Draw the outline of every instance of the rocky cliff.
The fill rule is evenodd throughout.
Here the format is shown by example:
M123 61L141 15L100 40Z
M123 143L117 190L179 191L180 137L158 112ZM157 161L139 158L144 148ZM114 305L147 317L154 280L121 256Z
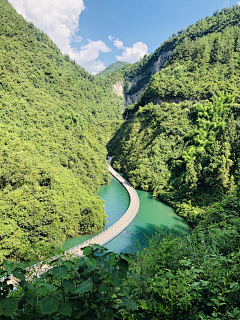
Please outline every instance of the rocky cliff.
M167 60L171 59L174 50L169 50L165 52L162 52L157 58L153 59L150 56L146 64L143 63L142 67L138 70L137 74L132 76L132 75L127 76L128 90L125 90L121 81L117 81L117 82L113 84L113 89L116 94L125 98L125 106L131 105L135 103L141 96L145 89L145 87L149 81L152 75L153 75L161 70Z

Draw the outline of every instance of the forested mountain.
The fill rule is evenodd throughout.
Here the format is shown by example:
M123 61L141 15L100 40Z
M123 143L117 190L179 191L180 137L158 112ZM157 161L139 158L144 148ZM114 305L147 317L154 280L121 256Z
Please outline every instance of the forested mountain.
M0 0L0 7L0 182L0 261L7 257L25 260L52 252L64 242L66 236L73 236L79 233L90 233L101 227L105 220L104 208L101 199L95 195L99 185L107 182L109 178L106 161L105 135L97 124L103 121L121 119L123 104L109 86L101 86L97 78L90 75L67 56L63 56L60 51L48 37L18 15L6 0Z
M131 269L144 281L139 280L137 285L133 280L128 281L134 301L139 301L140 307L134 314L136 319L196 320L201 319L237 320L240 316L240 288L239 284L240 270L240 200L239 196L240 180L240 77L239 66L240 56L239 47L240 35L239 20L240 8L236 6L221 11L174 35L150 56L122 71L126 103L128 104L129 94L136 98L136 103L125 109L124 116L126 120L108 143L108 152L114 155L113 166L124 174L134 187L148 191L175 208L177 212L185 218L193 228L191 236L185 237L175 237L160 231L138 255ZM165 64L154 65L152 61L161 61L161 54ZM126 88L129 81L133 83L132 88ZM160 69L156 74L156 65Z
M175 34L152 54L135 63L98 77L91 76L67 56L62 54L48 37L18 15L6 0L0 0L0 229L0 274L1 280L0 319L104 319L223 320L238 320L240 316L240 184L240 128L239 85L240 37L239 26L240 10L238 6L225 9ZM115 254L97 245L98 253L86 246L83 259L55 260L53 269L31 282L25 277L25 265L16 261L27 261L45 256L61 246L66 236L73 236L78 233L90 233L103 225L105 217L102 201L96 194L98 186L110 181L105 158L107 151L105 145L110 133L112 137L107 146L109 154L114 155L113 166L124 174L134 187L149 191L175 208L192 225L192 233L181 237L172 230L157 230L155 237L149 240L149 246L136 252L134 258L129 254ZM115 95L112 86L117 83L125 93L126 104L135 101L123 112L126 122L122 120L124 99ZM20 283L16 291L8 281L12 274Z
M98 77L100 77L121 69L127 65L129 65L129 63L121 61L117 61L117 62L111 64L106 68L102 71L97 74Z
M165 201L174 206L193 224L197 223L196 217L201 214L201 209L221 199L224 194L230 192L235 188L239 181L240 163L239 164L240 148L239 142L240 128L239 88L240 72L239 66L240 56L239 46L240 40L240 29L238 25L234 25L239 14L240 8L236 6L216 13L210 18L203 20L185 31L185 38L182 33L173 41L176 45L171 58L159 72L153 75L139 101L125 110L125 118L129 120L121 127L109 144L109 149L115 152L114 164L117 169L126 173L127 177L134 186L142 189L151 191Z
M226 86L222 86L223 82L229 78L229 73L231 73L237 63L237 59L239 30L240 11L239 6L228 7L219 12L218 10L210 17L200 20L195 24L191 25L184 30L180 30L174 34L150 55L146 56L139 61L122 69L122 73L126 105L131 105L138 101L153 75L159 72L169 61L173 60L168 69L164 68L163 77L167 71L169 76L171 72L171 80L170 87L163 88L159 88L160 92L154 92L153 96L166 99L167 97L176 101L190 97L208 97L215 90L223 90ZM193 79L188 82L184 81L182 85L178 83L174 83L173 77L178 79L183 72L183 78L187 79L187 77L198 64L200 68L195 77L202 77L206 75L207 84L203 84L203 89L199 89L201 84L190 89ZM222 78L218 77L215 86L207 88L215 74L223 72ZM211 65L215 62L220 63L218 67L214 66L209 70L204 64ZM238 88L238 86L233 79L234 84L231 82L229 91L233 90L233 87ZM209 54L213 47L216 49L210 57ZM147 95L151 95L152 91L148 91ZM112 73L113 81L116 79ZM223 66L226 62L227 60L227 65ZM160 78L157 75L155 79ZM191 59L195 60L190 63ZM146 104L146 100L142 103ZM182 87L179 90L178 86ZM183 91L183 86L186 87Z

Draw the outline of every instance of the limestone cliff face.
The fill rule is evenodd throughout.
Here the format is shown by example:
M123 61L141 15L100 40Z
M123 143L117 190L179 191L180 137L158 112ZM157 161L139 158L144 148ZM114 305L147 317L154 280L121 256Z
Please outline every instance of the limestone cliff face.
M146 82L144 83L143 79L145 75L140 73L140 74L128 79L131 89L130 93L126 93L125 96L125 104L126 106L134 104L141 96L141 95L144 91L147 84ZM159 55L158 59L152 64L150 73L150 77L161 70L163 67L166 61L170 59L172 56L173 52L174 51L170 50L169 51L163 52ZM137 90L133 90L135 86ZM151 79L149 78L148 82Z
M158 60L153 64L152 72L152 76L153 75L161 70L167 60L169 60L172 56L173 52L174 51L170 50L169 51L161 53L159 57L158 56Z
M151 77L151 76L160 71L163 67L166 61L170 59L172 56L173 52L174 51L170 50L169 51L163 52L159 55L158 59L153 62L148 73L148 78L144 73L141 69L139 69L139 73L135 76L133 77L129 77L128 80L130 88L129 92L124 94L123 86L121 82L119 81L114 84L113 87L114 92L119 95L125 98L125 104L126 106L134 104L141 96L147 84Z
M123 97L124 97L123 85L121 81L117 81L117 82L113 84L113 88L114 92L115 93L120 96Z
M126 106L131 105L135 103L135 101L136 101L140 98L142 93L144 92L145 88L145 86L143 87L139 90L136 92L132 94L125 94L125 106L128 107Z

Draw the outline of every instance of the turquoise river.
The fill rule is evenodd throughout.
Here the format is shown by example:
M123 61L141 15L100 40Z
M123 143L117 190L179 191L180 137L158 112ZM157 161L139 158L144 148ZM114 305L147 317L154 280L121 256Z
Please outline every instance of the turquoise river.
M180 233L185 233L188 227L184 219L178 216L172 208L155 198L148 192L137 190L140 201L140 206L139 213L131 224L119 235L104 246L109 249L116 252L116 253L129 251L134 248L136 241L143 245L147 237L152 237L158 228L166 230L169 228L174 228L175 232ZM88 235L83 235L72 238L67 238L62 248L66 250L79 244L99 233L117 221L126 211L129 205L129 197L127 192L123 186L114 178L112 178L110 183L99 188L98 194L105 202L105 211L107 215L107 222L104 227L94 234Z

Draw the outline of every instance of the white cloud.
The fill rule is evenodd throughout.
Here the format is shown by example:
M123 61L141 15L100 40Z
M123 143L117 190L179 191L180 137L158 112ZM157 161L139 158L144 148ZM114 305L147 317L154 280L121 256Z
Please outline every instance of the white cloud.
M113 41L114 46L118 49L124 49L124 47L123 42L118 39L120 38L116 38L116 40L114 36L113 38L111 35L107 38L109 38L109 40Z
M74 36L73 40L75 41L73 42L81 42L82 41L82 37L78 36Z
M240 6L240 1L237 1L237 5Z
M148 53L148 49L147 45L142 42L137 42L131 47L124 47L124 51L122 54L122 56L116 56L116 59L119 61L124 61L132 63L139 61L141 57Z
M111 50L102 40L96 41L94 41L88 40L88 44L84 45L81 46L81 50L79 51L74 51L72 48L72 58L77 61L80 65L84 66L87 70L89 70L94 74L99 72L105 69L105 65L104 64L101 60L97 60L98 57L100 52L106 53L111 51Z
M111 49L102 41L91 41L90 39L88 45L82 46L80 51L77 51L71 47L71 39L75 42L81 41L81 37L76 37L75 34L77 32L79 23L79 15L83 12L85 8L83 0L26 0L9 0L18 13L20 13L27 20L33 23L37 27L42 30L54 41L64 54L67 54L78 63L89 71L93 73L99 72L105 68L104 62L97 60L100 52L109 52Z

